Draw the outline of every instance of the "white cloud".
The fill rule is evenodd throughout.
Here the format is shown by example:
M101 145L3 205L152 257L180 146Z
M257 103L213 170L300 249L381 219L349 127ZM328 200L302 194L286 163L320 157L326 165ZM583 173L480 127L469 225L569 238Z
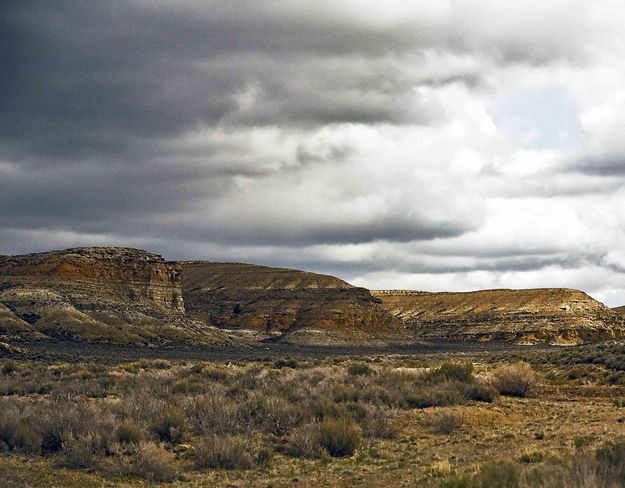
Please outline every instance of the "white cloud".
M128 244L163 252L170 257L199 257L298 266L339 275L363 286L449 290L502 287L568 286L581 288L613 304L624 303L625 195L625 58L625 2L566 0L508 2L453 0L419 2L325 1L304 2L161 2L156 10L150 2L129 2L119 24L103 20L71 3L54 9L60 24L67 13L67 38L41 27L42 5L33 16L7 17L17 26L15 43L34 49L14 65L26 67L19 86L9 86L0 101L6 122L0 128L0 253L84 244ZM50 98L33 89L47 79ZM71 66L95 66L94 71L75 72ZM57 35L75 49L59 49Z

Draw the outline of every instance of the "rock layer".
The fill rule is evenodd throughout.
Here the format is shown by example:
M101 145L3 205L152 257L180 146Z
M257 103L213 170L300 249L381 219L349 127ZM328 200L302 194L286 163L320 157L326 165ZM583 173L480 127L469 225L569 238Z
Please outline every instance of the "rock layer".
M107 299L122 303L131 302L135 304L184 314L184 307L180 290L180 267L175 263L167 262L160 256L141 250L125 248L77 248L65 250L0 258L0 287L19 284L29 285L33 283L44 284L63 294L69 295L78 307L83 300L89 305L95 296L104 295Z
M458 293L436 293L400 290L375 291L371 293L382 300L383 307L406 324L420 338L432 340L505 340L523 344L543 343L562 344L577 344L611 339L625 335L625 328L621 316L581 291L570 289L539 289L517 290L500 289Z
M185 318L180 276L180 265L167 262L160 256L140 250L125 248L77 248L60 251L4 257L0 258L0 315L4 316L0 323L6 335L18 327L30 327L34 332L77 340L97 340L117 342L144 342L149 340L202 339L217 339L214 333L222 334Z
M182 268L183 294L188 315L194 318L222 328L252 330L277 340L304 343L330 344L343 342L362 343L405 338L407 335L400 321L385 311L366 289L354 287L335 277L294 270L233 263L189 262L181 262Z

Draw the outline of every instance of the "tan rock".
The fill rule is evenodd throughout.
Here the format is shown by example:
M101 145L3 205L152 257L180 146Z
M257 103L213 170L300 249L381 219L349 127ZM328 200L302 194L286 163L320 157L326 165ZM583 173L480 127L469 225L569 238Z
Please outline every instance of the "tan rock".
M405 290L372 291L372 294L382 300L383 307L406 324L418 337L433 340L476 340L481 341L502 340L513 341L520 344L550 343L558 345L570 345L611 339L625 335L625 328L621 316L581 291L570 289L539 289L517 290L499 289L460 293L434 293Z
M382 308L366 289L354 287L335 277L296 270L232 263L182 262L183 295L187 312L191 317L222 328L255 330L274 337L282 341L304 344L366 344L377 341L385 342L404 339L408 337L401 323Z

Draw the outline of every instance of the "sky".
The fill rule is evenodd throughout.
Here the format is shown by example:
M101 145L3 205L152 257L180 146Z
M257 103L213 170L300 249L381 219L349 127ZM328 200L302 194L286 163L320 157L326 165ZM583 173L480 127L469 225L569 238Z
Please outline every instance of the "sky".
M332 274L359 286L444 291L492 288L568 287L582 289L610 306L625 304L625 4L624 0L525 0L518 2L475 0L303 0L110 1L102 2L3 0L0 10L0 255L90 245L140 247L176 260L188 258L285 266Z

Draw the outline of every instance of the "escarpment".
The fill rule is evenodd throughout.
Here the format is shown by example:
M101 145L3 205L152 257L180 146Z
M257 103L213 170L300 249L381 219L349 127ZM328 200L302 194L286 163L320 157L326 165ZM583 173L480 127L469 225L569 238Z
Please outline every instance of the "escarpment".
M88 309L94 297L103 296L110 300L122 303L131 302L135 304L184 314L184 307L180 290L180 267L175 263L165 261L162 257L142 250L125 248L77 248L49 252L0 258L0 286L30 285L34 283L46 285L61 293L69 296L74 304L80 307L82 301Z
M503 340L524 344L542 343L561 344L576 344L606 340L624 336L625 330L623 319L620 315L581 291L570 289L534 289L518 290L500 289L469 292L446 292L436 293L400 290L372 291L373 295L381 299L383 307L406 324L417 337L432 340L476 340L480 341Z
M205 339L207 334L206 327L185 318L180 277L180 267L177 263L167 262L160 256L141 250L126 248L96 248L92 247L4 257L0 259L0 332L8 336L26 327L30 332L71 339L116 342L144 342L151 340ZM213 330L212 337L219 331Z
M335 277L294 270L235 263L189 262L181 262L182 270L183 293L187 314L194 318L222 328L250 330L282 341L302 343L350 343L354 344L404 339L408 337L401 322L384 310L367 289L354 287Z
M130 344L197 343L213 345L242 345L264 340L306 345L391 345L427 341L509 341L521 344L546 343L568 345L607 340L625 336L625 308L610 309L581 291L568 289L494 290L459 293L437 293L395 290L374 292L354 286L336 277L296 270L244 264L197 261L170 262L158 255L137 249L88 247L13 256L0 256L0 340L49 338Z

